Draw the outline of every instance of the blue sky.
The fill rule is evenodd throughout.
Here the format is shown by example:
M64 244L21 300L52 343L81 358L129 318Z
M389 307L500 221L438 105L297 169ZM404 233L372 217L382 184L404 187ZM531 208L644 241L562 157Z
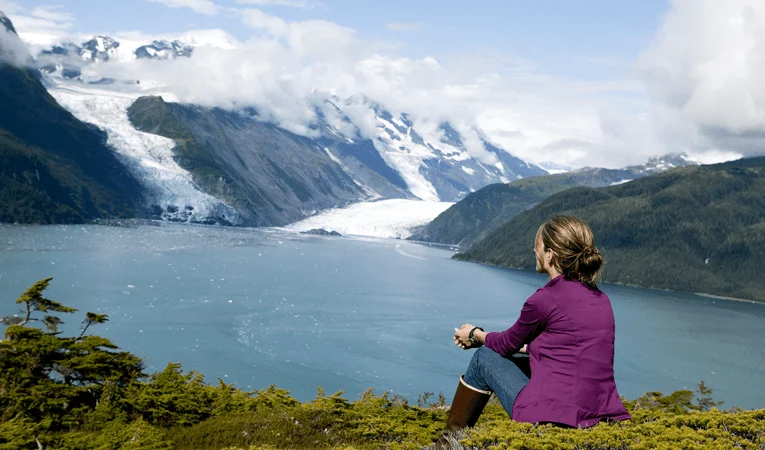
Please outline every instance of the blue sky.
M662 16L668 6L666 0L652 0L621 2L599 0L563 1L482 0L468 5L464 1L404 0L389 0L384 2L343 0L324 0L316 2L305 0L302 7L271 5L253 5L268 13L292 21L325 20L356 30L362 39L395 41L401 44L399 54L410 57L434 56L438 59L447 59L454 55L475 52L511 56L535 64L539 72L588 79L604 79L612 77L622 69L623 63L634 60L651 40ZM166 33L181 32L196 28L221 28L244 41L253 32L231 12L223 11L212 15L200 14L188 8L169 8L163 4L146 0L17 0L10 2L25 8L49 7L73 14L72 26L69 31L79 33L103 33L125 31L139 31L147 33ZM215 0L222 7L247 7L231 0Z

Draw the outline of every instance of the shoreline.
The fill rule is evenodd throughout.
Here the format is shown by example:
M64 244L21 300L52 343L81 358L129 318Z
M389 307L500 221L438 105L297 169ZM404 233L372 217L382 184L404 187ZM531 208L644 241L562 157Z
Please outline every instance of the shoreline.
M765 304L765 302L755 300L745 299L733 297L722 296L714 294L702 293L692 293L696 295L713 299L717 299L729 301L743 302L748 303L761 304Z
M761 305L765 306L765 301L761 301L734 297L724 296L716 294L707 293L676 290L661 288L649 287L637 285L618 282L601 281L604 284L616 286L630 287L672 293L689 294L710 299L730 301L747 303ZM533 271L527 269L515 268L488 263L465 259L465 260L456 259L455 261L472 263L482 265L514 271L527 273L531 273Z

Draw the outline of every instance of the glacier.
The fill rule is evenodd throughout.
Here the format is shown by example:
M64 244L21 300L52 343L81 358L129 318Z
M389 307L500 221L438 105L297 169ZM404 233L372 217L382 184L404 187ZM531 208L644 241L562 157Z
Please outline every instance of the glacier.
M412 235L412 228L425 225L455 203L449 202L441 202L401 199L390 199L371 202L357 203L344 208L336 208L324 211L316 215L289 225L285 229L295 231L306 231L317 228L322 228L328 231L336 231L344 235L386 238L394 238L405 239Z
M109 145L114 149L128 169L144 184L150 205L155 205L162 209L161 216L164 220L198 223L225 223L237 225L240 221L237 211L222 201L200 190L195 184L190 173L179 166L173 158L174 142L170 139L136 130L128 120L127 109L143 92L125 89L121 91L100 89L79 82L47 77L46 84L48 91L61 105L82 121L96 125L107 133Z

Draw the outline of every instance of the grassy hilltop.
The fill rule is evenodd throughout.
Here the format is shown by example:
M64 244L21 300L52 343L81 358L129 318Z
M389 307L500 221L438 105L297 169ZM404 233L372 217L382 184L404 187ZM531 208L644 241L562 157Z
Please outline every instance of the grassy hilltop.
M179 364L170 363L164 371L146 376L141 358L120 349L108 340L88 333L94 327L109 320L108 316L87 312L80 336L65 337L58 333L59 315L77 312L43 295L50 278L37 283L16 300L23 312L1 319L8 326L0 345L0 450L39 449L78 450L130 449L177 450L330 449L420 449L436 440L449 412L442 395L432 402L427 392L414 404L399 396L366 392L353 402L338 394L326 395L320 388L316 399L301 404L286 391L272 386L262 390L244 391L220 380L215 384L206 383L201 373L183 373ZM570 450L645 449L765 449L765 409L749 411L734 409L722 412L710 397L711 391L702 382L696 392L679 391L667 396L652 391L633 401L624 401L634 420L613 424L602 424L587 430L564 429L512 422L497 401L491 402L474 429L460 436L463 448L480 449L566 449Z

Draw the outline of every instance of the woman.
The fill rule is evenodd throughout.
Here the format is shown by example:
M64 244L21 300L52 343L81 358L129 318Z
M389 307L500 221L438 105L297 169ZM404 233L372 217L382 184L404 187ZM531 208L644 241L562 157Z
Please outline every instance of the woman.
M592 232L585 223L575 217L557 216L542 224L538 230L535 243L536 271L549 274L551 280L526 301L515 324L504 332L484 332L482 328L467 324L455 330L454 343L463 349L478 348L459 384L451 407L445 431L435 448L445 448L447 433L475 424L492 392L513 419L520 422L551 423L574 427L589 427L603 420L623 420L631 417L620 401L615 385L613 368L615 331L613 314L609 298L596 287L595 280L604 261L594 244ZM520 351L529 356L512 356Z

